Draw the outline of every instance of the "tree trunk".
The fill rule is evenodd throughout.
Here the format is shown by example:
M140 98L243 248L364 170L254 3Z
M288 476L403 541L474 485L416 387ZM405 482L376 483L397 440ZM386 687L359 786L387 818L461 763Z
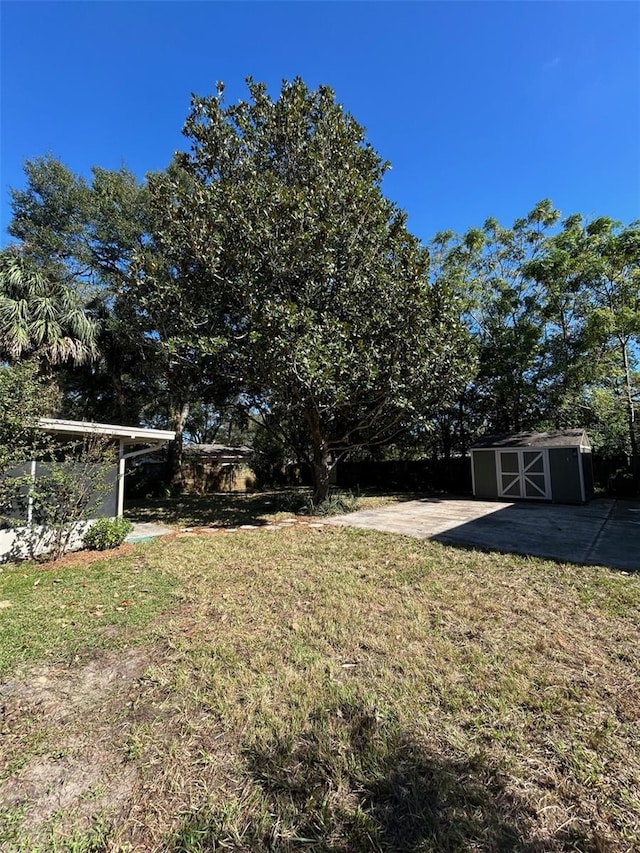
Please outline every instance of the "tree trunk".
M183 488L184 482L182 472L183 450L183 434L185 423L189 413L189 402L181 402L171 406L169 413L169 428L176 431L175 441L169 443L167 455L167 462L165 472L165 482L173 489L179 490Z
M441 435L443 458L447 460L451 459L452 445L452 437L451 422L448 414L441 425Z
M128 414L126 410L126 401L123 383L121 374L119 371L113 373L111 377L115 395L118 414L118 423L124 424L128 419Z
M638 492L640 489L640 464L636 431L635 407L634 402L628 351L626 342L621 343L621 352L623 360L627 417L631 455L631 471L633 479L634 491Z
M328 497L329 489L329 477L331 468L328 441L322 430L317 411L313 409L307 409L305 416L310 428L312 448L312 472L314 491L313 499L315 503L321 503Z
M459 399L458 414L459 436L459 451L462 457L466 455L467 447L465 424L465 415L464 404L465 400L463 391Z

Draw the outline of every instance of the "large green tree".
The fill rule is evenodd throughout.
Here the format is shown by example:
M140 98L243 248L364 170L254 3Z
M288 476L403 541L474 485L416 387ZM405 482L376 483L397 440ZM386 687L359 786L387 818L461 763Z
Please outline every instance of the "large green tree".
M428 255L406 229L404 215L382 194L381 183L387 165L366 141L363 128L342 109L327 86L310 92L300 79L283 84L279 98L272 100L264 85L248 81L250 99L226 108L221 87L213 97L195 98L185 128L192 150L178 158L179 167L193 179L187 196L172 195L167 218L167 240L179 246L183 266L191 270L193 282L226 305L225 345L237 351L245 379L246 399L272 412L284 411L289 421L305 423L317 498L326 497L332 463L355 446L388 442L410 425L429 418L435 407L455 395L465 371L467 341L451 294L445 286L432 287L428 281Z
M114 172L94 168L90 182L75 173L51 156L25 162L26 187L11 191L13 217L7 230L19 241L20 252L41 276L62 281L75 296L90 304L98 325L97 347L99 356L79 370L61 372L60 380L66 391L65 406L69 415L132 422L137 421L147 395L143 389L151 372L144 370L149 361L144 332L135 310L127 298L126 280L133 250L142 244L148 231L147 196L136 178L124 169Z

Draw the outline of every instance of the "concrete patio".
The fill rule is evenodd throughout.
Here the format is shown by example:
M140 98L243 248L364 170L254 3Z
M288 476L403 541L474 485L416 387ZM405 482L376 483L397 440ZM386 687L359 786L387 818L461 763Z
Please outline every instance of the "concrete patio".
M173 532L173 529L163 524L151 522L135 522L131 531L126 537L125 542L133 543L150 540L154 538L170 534Z
M399 503L372 510L366 510L327 519L331 524L372 529L439 541L455 545L544 557L556 560L599 565L626 570L640 570L640 502L598 499L582 507L547 503L482 501L470 499L442 499L430 498Z

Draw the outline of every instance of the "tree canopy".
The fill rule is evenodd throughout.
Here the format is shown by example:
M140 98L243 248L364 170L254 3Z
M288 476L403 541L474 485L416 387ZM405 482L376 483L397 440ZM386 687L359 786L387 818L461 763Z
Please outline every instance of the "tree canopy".
M7 360L15 361L36 355L51 367L69 361L79 365L96 355L97 325L87 313L83 304L77 293L63 282L53 279L32 264L19 252L10 248L0 252L0 356Z
M469 439L486 432L588 427L599 447L612 455L627 454L638 485L638 407L640 403L640 337L638 333L638 308L640 297L640 224L633 223L625 227L604 217L589 221L577 213L563 220L547 199L508 229L492 219L463 235L439 234L431 245L438 275L447 279L459 293L478 358L478 370L454 410L441 419L448 447L467 446ZM451 429L458 429L458 437L451 437Z
M221 87L216 96L195 99L185 128L192 150L176 159L191 180L186 198L177 184L171 198L170 234L179 233L183 264L191 270L191 282L209 293L223 293L228 307L227 344L239 347L248 405L273 413L285 411L290 421L305 422L317 496L326 496L330 466L351 448L390 441L403 430L431 415L437 406L454 397L468 365L467 337L452 293L443 284L431 285L428 279L428 255L406 228L404 214L382 195L381 182L387 165L366 141L363 128L336 103L333 92L325 86L310 92L300 79L284 84L278 100L271 100L263 85L248 81L250 100L226 108Z
M545 199L509 226L492 218L460 235L442 231L425 247L409 232L406 216L381 190L388 165L367 140L364 128L338 103L330 87L311 90L299 79L283 83L277 97L249 78L247 99L227 105L222 84L211 96L194 97L183 129L187 144L166 169L139 180L125 169L111 171L96 167L82 178L50 156L25 163L26 188L12 191L13 218L8 230L18 243L0 254L0 358L14 362L34 356L62 391L61 411L69 416L168 425L178 433L168 464L168 480L179 480L182 434L211 434L211 425L225 423L228 435L252 437L258 447L286 446L289 459L310 465L318 498L327 494L331 465L352 452L461 454L482 433L585 426L605 453L628 456L639 487L640 323L640 224L562 215Z

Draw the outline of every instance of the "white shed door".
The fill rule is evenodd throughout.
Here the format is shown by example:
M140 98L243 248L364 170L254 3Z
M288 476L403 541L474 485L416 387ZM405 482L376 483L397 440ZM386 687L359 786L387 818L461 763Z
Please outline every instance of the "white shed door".
M501 497L512 498L547 499L551 498L549 479L547 454L545 450L533 450L514 449L497 451L498 490Z

